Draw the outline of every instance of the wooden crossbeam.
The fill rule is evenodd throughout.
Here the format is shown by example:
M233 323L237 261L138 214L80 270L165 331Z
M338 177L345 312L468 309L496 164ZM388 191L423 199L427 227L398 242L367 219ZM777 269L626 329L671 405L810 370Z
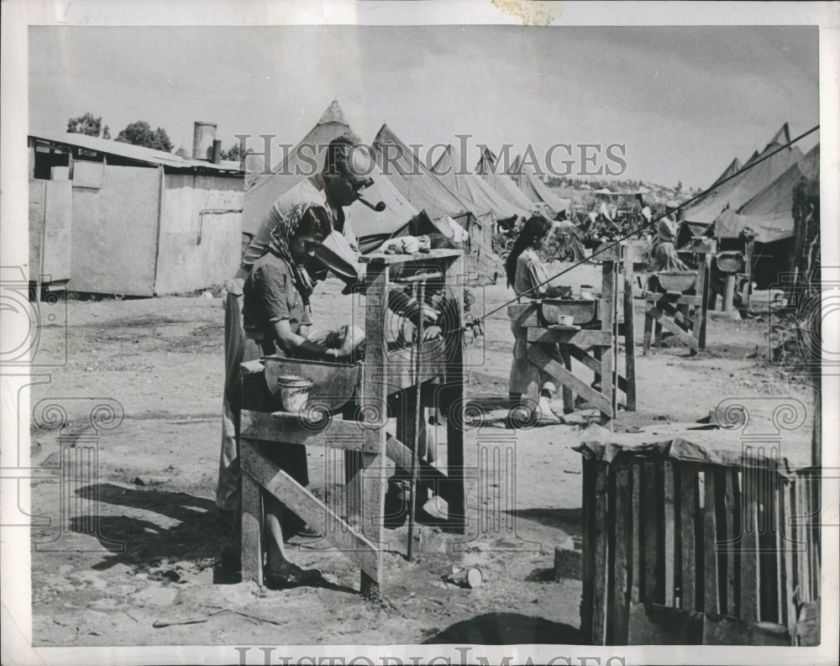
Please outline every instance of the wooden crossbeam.
M610 417L614 417L614 413L610 402L606 397L589 386L560 364L549 357L540 349L532 346L528 351L529 361L554 377L562 384L568 386L585 400Z
M654 292L647 295L646 300L649 303L656 303L666 297L668 297L668 301L680 305L689 305L700 306L702 303L702 296L696 295L681 295L675 298L669 293L662 293Z
M573 346L568 347L570 355L597 374L600 374L600 362L584 350ZM626 393L628 387L628 383L626 379L614 371L613 375L613 379L617 384L619 389Z
M297 414L286 412L269 413L247 410L242 410L241 415L241 437L270 443L276 445L299 445L324 447L371 453L379 452L364 439L364 430L359 422L327 418L325 424L320 430L314 430L312 425L307 426Z
M695 350L699 350L699 342L691 335L683 329L672 319L666 315L660 310L653 306L649 306L647 310L647 316L657 321L664 328L673 334L684 343L688 345Z
M326 539L353 562L373 580L379 580L380 563L381 555L372 542L355 530L325 504L248 442L244 440L241 452L243 473L249 476L290 510L318 530L324 533ZM330 521L330 529L327 529L327 516Z
M572 331L532 327L527 327L527 342L569 344L584 349L595 347L610 347L612 343L612 335L610 331L598 330L586 330Z

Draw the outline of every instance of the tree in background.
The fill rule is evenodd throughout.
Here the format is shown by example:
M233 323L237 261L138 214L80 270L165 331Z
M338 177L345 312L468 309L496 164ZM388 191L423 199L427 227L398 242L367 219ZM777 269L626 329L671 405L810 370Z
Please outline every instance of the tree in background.
M137 121L130 124L117 135L116 141L123 142L146 147L167 152L171 152L174 146L168 136L164 129L159 127L153 130L147 122L143 121Z
M83 115L68 119L67 128L67 133L77 133L95 137L99 137L102 131L102 116L94 116L89 112L83 113ZM102 137L104 138L110 138L110 135ZM108 131L107 125L104 131Z

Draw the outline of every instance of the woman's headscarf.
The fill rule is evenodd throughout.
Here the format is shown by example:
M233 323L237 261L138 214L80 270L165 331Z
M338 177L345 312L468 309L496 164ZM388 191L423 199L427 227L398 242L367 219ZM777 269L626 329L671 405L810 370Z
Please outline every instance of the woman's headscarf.
M296 288L300 293L305 305L309 305L309 299L314 287L313 282L305 266L297 263L291 255L290 246L292 241L300 232L301 227L309 215L314 215L317 222L315 230L325 235L330 231L324 227L329 224L329 215L323 206L313 203L302 203L294 206L290 213L280 219L273 229L269 243L269 251L285 261L291 269Z

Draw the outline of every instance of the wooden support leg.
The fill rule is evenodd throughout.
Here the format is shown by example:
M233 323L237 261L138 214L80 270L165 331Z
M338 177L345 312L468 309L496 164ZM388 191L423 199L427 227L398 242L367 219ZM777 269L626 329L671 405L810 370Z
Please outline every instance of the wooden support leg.
M243 581L254 581L259 585L263 585L262 511L261 490L259 485L244 468L241 473L242 510L241 529L241 567ZM246 447L251 445L243 441L242 446Z
M347 523L357 529L361 526L363 475L362 477L363 463L363 453L356 451L344 450L345 483L345 507L344 518ZM359 420L359 405L353 402L344 409L343 416L345 420Z
M663 329L662 325L658 319L654 322L654 344L657 348L662 346L662 333Z
M624 267L623 274L624 278L623 293L623 327L625 354L626 400L626 411L636 411L635 372L635 336L634 303L632 286L633 278L633 247L629 244L625 250Z
M602 331L609 332L611 339L611 347L603 349L601 357L601 387L600 391L610 405L610 414L602 411L601 420L602 424L609 424L612 430L612 420L615 416L617 407L613 373L615 369L616 350L617 338L616 340L615 322L618 310L616 261L604 261L602 268L603 283L602 292L603 313L601 317Z
M452 263L446 272L446 281L450 299L450 317L457 326L447 334L447 359L448 363L446 388L442 393L442 399L446 400L447 412L451 416L447 421L447 473L449 489L448 511L449 527L458 534L473 533L473 526L467 516L465 485L464 415L465 399L463 356L464 345L462 325L464 321L463 287L464 279L463 258ZM539 382L539 374L534 367ZM537 388L537 399L540 392Z
M367 274L368 288L366 296L366 361L364 365L361 392L361 406L363 419L365 423L364 437L369 450L377 450L377 454L363 456L361 475L363 475L361 524L363 533L376 547L376 571L376 579L361 571L361 593L368 598L377 598L381 595L382 575L382 545L384 541L384 499L386 487L386 428L388 420L386 379L388 359L385 326L388 286L388 267L371 264Z
M593 387L598 387L600 390L601 378L601 374L600 370L601 366L601 361L603 354L603 349L600 347L596 347L592 349L592 354L596 361L598 369L594 370Z
M648 355L650 351L653 327L654 321L653 317L649 315L646 310L644 328L643 349L643 354ZM648 308L653 307L648 301Z
M725 283L723 301L723 311L728 312L732 311L734 307L735 284L736 276L733 274L728 274L725 279Z
M696 285L697 294L701 297L701 304L695 308L694 317L693 335L698 342L698 346L699 350L704 350L706 339L706 323L708 307L708 298L711 254L702 254L698 263L698 269Z
M564 383L562 386L562 396L564 413L570 413L574 411L574 394L571 388ZM572 360L570 352L566 345L559 345L559 354L565 368L571 372L572 366Z
M345 476L345 521L355 527L359 527L361 522L363 477L363 453L349 450L344 452Z
M539 371L535 366L531 365L529 369L529 379L526 394L529 409L536 409L539 402L539 398L541 390L540 375Z
M752 288L752 280L751 276L752 270L752 258L754 251L755 240L746 241L745 250L745 259L746 285L742 303L742 307L749 308Z

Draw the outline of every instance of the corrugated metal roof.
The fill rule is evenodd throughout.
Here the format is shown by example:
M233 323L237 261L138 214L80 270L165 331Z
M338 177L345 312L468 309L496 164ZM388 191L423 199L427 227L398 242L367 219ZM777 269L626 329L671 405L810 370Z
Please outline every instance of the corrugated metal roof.
M76 133L58 133L41 132L28 136L33 139L70 146L112 155L153 165L186 170L198 169L245 175L236 162L224 161L220 164L215 164L206 161L183 158L175 154L122 142Z

